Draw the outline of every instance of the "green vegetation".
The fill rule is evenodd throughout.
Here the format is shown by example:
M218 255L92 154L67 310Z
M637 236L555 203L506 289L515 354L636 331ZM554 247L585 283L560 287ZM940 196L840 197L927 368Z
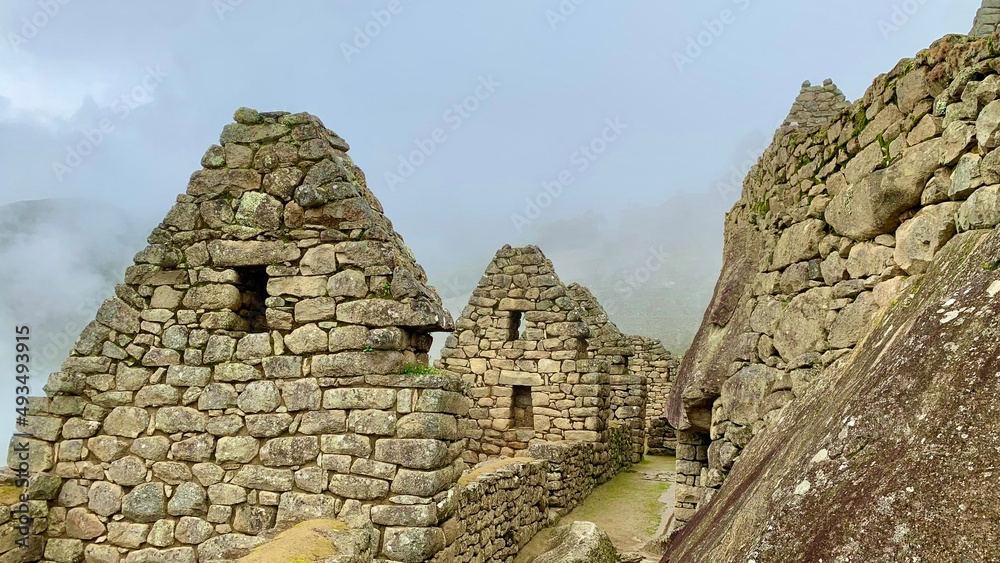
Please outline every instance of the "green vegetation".
M996 271L1000 270L1000 260L997 261L982 263L984 270L991 271Z
M766 196L760 200L756 202L752 205L752 210L754 214L763 219L767 214L770 210L770 203Z
M379 297L386 299L390 299L392 295L391 288L391 281L387 279L377 293Z
M852 132L852 137L857 137L865 128L868 125L869 121L864 107L859 107L852 117L852 120L855 126Z
M365 347L362 351L367 353L371 353L375 351L373 347L369 346L367 347Z
M403 368L402 373L406 375L431 375L440 374L441 372L431 366L413 363L408 363Z
M883 138L883 134L877 134L876 140L881 148L883 155L883 159L882 166L887 167L891 164L892 160L889 147L890 143Z

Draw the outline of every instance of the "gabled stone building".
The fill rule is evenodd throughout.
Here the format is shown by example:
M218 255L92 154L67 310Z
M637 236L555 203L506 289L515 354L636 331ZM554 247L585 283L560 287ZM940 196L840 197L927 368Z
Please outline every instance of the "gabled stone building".
M502 455L510 456L527 449L531 440L553 441L570 440L599 441L608 417L608 370L590 370L601 362L589 360L588 341L590 330L583 320L583 313L553 270L552 264L537 247L512 248L508 245L497 252L476 289L442 352L441 368L460 375L467 385L474 404L470 416L468 461L475 462Z
M645 439L646 377L631 374L627 359L634 353L628 337L621 333L588 289L576 284L566 287L555 274L552 264L536 246L513 248L507 245L495 255L446 344L439 367L460 375L468 386L472 404L466 436L470 439L466 460L475 463L499 456L512 456L528 449L530 443L569 441L581 441L604 445L610 426L626 426L632 463L641 460Z
M454 323L347 153L348 144L311 115L240 110L205 156L186 189L126 272L124 281L85 328L68 359L45 387L47 397L32 399L25 437L15 437L9 465L18 467L17 449L27 449L33 531L30 547L2 555L10 561L50 560L60 563L136 561L190 562L226 559L265 540L256 536L267 529L309 518L340 518L378 528L382 542L376 551L386 560L413 560L413 545L428 557L445 544L436 518L412 513L387 500L390 494L426 501L453 484L464 468L456 420L469 410L456 382L445 378L404 376L408 365L426 365L432 331L450 331Z

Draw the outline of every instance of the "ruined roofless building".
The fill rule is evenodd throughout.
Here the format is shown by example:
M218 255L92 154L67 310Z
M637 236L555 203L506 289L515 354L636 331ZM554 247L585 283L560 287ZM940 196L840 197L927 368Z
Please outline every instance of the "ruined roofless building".
M195 562L234 558L234 551L263 543L257 534L278 524L313 518L351 518L363 514L378 524L406 522L378 512L391 494L427 499L453 484L464 468L460 455L462 442L448 432L427 430L431 422L454 428L466 400L448 380L400 375L408 364L426 365L432 331L450 331L454 322L347 154L348 144L311 115L241 110L203 157L202 165L125 274L125 278L80 336L67 360L45 385L46 397L32 399L26 428L28 453L34 526L29 547L5 552L4 561L50 560L59 563L137 561ZM386 560L406 560L400 553L417 545L430 551L443 545L441 528L414 526L383 531L381 555Z
M647 385L647 376L631 374L627 360L634 352L630 341L612 322L589 290L579 285L564 286L549 261L537 247L512 248L508 245L497 252L456 324L456 332L448 338L439 367L462 377L475 404L469 414L467 461L474 463L500 456L515 456L537 442L581 441L603 445L610 425L629 428L633 463L641 459L644 447Z

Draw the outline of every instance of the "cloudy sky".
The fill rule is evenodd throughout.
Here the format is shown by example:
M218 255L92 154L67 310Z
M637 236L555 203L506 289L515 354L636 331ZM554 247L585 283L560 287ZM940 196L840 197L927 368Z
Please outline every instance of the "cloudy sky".
M692 301L696 310L707 302L721 250L721 214L736 200L744 164L760 153L785 116L803 80L834 79L850 100L859 98L872 79L944 34L968 32L978 0L844 0L836 3L739 0L600 2L593 0L507 0L503 2L327 1L268 2L264 0L134 1L26 0L0 4L0 205L30 199L75 198L68 208L36 221L9 222L3 242L0 315L5 325L61 318L66 307L87 309L96 292L112 290L101 276L83 272L94 259L122 267L141 246L143 236L159 221L237 107L312 112L352 144L352 153L389 216L457 314L462 300L497 248L506 243L553 245L551 255L564 280L587 282L613 260L619 287L654 257L702 241L705 270ZM631 322L627 306L619 313L623 327ZM640 249L619 249L633 239ZM676 210L653 216L648 210Z

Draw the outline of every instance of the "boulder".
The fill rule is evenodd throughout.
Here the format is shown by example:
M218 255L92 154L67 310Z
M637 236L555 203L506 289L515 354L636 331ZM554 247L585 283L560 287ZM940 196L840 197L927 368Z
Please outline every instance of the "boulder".
M535 563L618 563L622 560L607 534L596 525L590 522L578 521L566 526L562 526L556 529L550 540L550 549L535 559Z
M935 254L956 233L955 218L962 204L955 202L949 202L922 208L916 216L902 224L896 233L896 245L894 253L894 261L909 274L920 274L927 270Z
M899 224L899 215L919 203L927 183L939 166L939 138L909 148L903 154L899 161L885 169L869 174L834 197L825 213L825 219L838 233L856 240L870 240L881 234L891 233Z

